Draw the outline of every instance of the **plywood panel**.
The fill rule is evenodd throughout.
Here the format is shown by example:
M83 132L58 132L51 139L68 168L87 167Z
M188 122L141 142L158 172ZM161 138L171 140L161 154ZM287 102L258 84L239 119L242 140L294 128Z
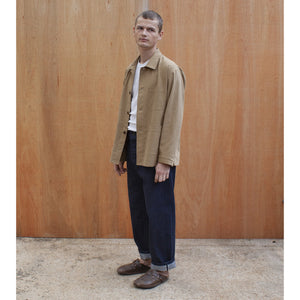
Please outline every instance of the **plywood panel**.
M182 66L187 77L186 103L182 137L181 165L178 169L176 183L177 221L177 238L221 238L282 237L283 231L283 66L282 1L255 0L251 1L157 0L100 1L68 0L17 0L17 231L18 236L71 237L132 237L125 178L119 178L113 172L109 160L115 131L124 70L137 54L132 34L132 27L136 15L148 6L160 12L164 19L164 37L160 45L161 51Z
M150 8L159 11L165 21L164 27L165 33L160 46L160 50L183 67L187 78L186 102L182 138L182 152L181 167L178 168L176 193L177 197L177 236L182 237L207 238L238 238L283 237L283 31L283 4L281 0L274 1L264 0L243 1L237 0L220 1L216 0L208 1L203 0L193 1L170 0L164 1L150 0Z
M121 180L114 175L109 161L116 125L121 88L125 66L137 56L131 28L135 14L141 9L140 4L135 1L97 1L69 0L63 1L27 0L17 2L17 77L17 112L18 132L17 136L18 150L18 178L17 227L19 236L118 237L131 235L126 187L126 180Z

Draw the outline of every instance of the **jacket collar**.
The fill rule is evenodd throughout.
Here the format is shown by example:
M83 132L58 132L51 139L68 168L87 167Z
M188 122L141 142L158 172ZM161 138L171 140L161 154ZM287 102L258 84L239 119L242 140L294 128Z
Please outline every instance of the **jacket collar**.
M153 55L150 59L147 65L145 66L152 69L156 69L159 61L162 55L159 49L156 49L155 53Z
M146 66L147 68L156 69L159 61L162 55L159 49L157 48L155 52L149 60L148 64ZM137 63L139 60L140 56L135 59L135 60L129 67L130 70L134 70L136 67Z

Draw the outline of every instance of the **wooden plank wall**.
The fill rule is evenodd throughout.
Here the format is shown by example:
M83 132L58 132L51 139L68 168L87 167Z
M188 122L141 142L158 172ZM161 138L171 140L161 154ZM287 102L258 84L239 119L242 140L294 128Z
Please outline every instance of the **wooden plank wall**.
M164 15L166 33L160 47L163 52L182 66L187 76L187 88L182 143L182 166L178 170L177 191L177 210L180 222L177 228L179 236L205 237L210 238L222 237L226 238L245 237L283 237L283 231L283 4L281 0L272 1L266 0L243 1L239 0L185 1L176 0L164 1L152 0L153 7Z
M224 1L212 0L148 0L109 1L85 0L17 0L17 236L69 237L132 237L125 179L115 176L109 161L116 124L124 69L138 55L132 35L132 28L136 14L147 8L157 10L164 19L164 36L159 46L162 52L183 67L187 78L186 101L182 137L181 164L177 169L176 189L177 238L283 238L283 4L281 0Z

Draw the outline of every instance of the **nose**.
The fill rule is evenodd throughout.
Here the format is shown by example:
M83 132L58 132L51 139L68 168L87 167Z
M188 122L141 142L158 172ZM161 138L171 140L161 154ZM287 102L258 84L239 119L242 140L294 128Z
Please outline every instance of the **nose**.
M146 36L147 32L147 29L145 27L142 32L142 35Z

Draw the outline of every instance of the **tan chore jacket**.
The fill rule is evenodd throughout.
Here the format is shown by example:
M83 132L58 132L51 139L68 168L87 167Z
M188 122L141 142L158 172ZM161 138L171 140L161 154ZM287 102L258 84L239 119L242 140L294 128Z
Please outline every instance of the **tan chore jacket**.
M158 48L155 53L150 59L147 65L141 69L140 75L137 111L137 165L148 167L154 167L158 162L174 166L179 164L180 152L180 133L182 124L184 103L185 75L181 69L173 62L161 54ZM123 89L119 112L119 117L116 134L111 157L111 161L115 164L126 161L126 149L125 145L128 127L128 123L130 115L132 87L138 58L126 69L123 85Z

